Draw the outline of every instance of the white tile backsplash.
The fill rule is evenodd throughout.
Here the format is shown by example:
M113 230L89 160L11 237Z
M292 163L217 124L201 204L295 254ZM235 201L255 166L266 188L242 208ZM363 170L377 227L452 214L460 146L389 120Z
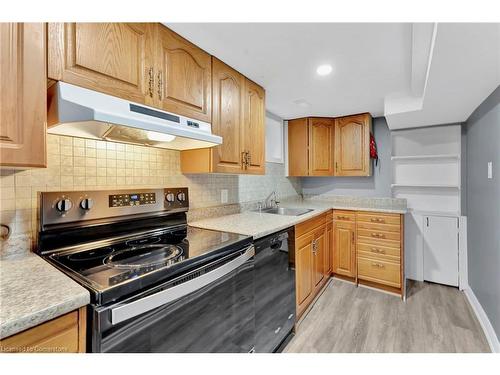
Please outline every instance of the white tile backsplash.
M296 178L286 178L284 164L267 163L265 176L211 174L183 175L180 171L180 152L171 150L53 135L47 135L48 168L24 170L4 169L0 170L0 222L11 226L13 236L31 234L35 229L38 191L59 191L121 189L159 187L178 187L185 186L189 188L191 209L196 209L221 205L221 189L227 189L227 204L241 203L263 199L275 189L280 197L297 196L301 191L300 180Z

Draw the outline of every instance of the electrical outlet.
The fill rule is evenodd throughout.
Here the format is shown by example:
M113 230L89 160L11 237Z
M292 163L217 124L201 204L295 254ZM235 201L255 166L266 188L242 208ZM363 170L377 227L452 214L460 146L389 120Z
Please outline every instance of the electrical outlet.
M492 162L490 162L492 161L488 162L488 179L492 179L493 177L493 173Z
M221 195L221 203L227 203L228 201L228 190L226 189L221 189L220 193Z

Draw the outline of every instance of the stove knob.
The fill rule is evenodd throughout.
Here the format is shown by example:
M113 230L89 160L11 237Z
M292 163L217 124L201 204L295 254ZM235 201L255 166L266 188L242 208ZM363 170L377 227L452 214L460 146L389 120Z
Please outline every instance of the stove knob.
M170 203L173 203L175 200L175 195L172 193L167 193L165 197L166 201Z
M72 207L73 206L72 201L68 198L63 198L56 203L56 208L59 212L64 213L68 212Z
M181 192L177 194L177 200L181 202L187 201L186 200L186 194L183 192Z
M84 198L80 203L81 210L82 209L87 211L91 210L94 204L94 202L92 198Z

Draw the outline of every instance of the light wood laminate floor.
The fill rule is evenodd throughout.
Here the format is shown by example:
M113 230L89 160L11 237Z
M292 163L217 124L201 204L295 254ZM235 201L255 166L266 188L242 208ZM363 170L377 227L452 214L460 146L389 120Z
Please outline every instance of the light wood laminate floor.
M410 282L408 286L407 302L403 302L400 298L338 280L332 279L309 313L302 321L297 330L296 335L285 348L284 352L490 352L489 346L479 323L464 294L455 288L424 282Z

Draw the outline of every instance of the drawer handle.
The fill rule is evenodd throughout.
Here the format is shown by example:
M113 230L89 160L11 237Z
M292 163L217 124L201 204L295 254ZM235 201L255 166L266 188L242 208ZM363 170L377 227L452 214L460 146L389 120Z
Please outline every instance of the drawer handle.
M383 264L375 262L372 262L372 266L379 268L384 268L385 266Z
M350 220L350 218L346 216L337 216L337 219L342 220Z
M384 234L376 233L371 233L372 238L373 237L380 238L385 238L385 235Z
M376 248L371 248L371 252L383 254L385 254L385 250L383 250Z
M385 221L384 219L376 218L371 218L371 222L373 222L384 223Z

